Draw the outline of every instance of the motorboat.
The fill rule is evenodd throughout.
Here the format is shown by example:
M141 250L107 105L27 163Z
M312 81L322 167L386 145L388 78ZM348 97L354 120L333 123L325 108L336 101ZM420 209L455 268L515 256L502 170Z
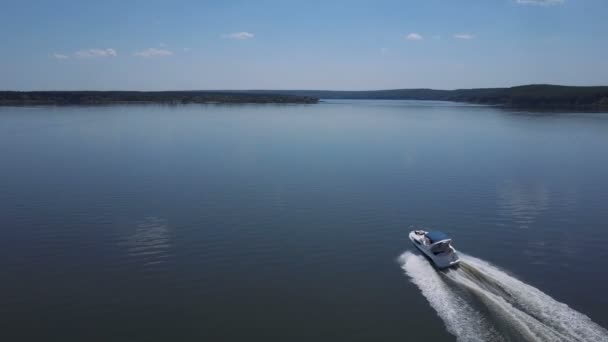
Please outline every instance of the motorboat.
M460 260L455 249L451 246L452 239L448 237L445 233L438 231L432 231L428 232L423 230L414 230L410 232L409 237L413 244L424 254L433 261L436 266L441 269L456 265L460 262Z

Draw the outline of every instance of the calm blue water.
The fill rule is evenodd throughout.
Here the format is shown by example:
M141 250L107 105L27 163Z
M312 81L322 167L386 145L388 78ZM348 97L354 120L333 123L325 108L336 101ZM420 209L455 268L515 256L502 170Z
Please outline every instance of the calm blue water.
M214 105L0 108L0 341L126 341L212 340L239 341L434 340L608 340L608 247L608 114L513 112L497 108L436 102L388 101L329 101L314 105ZM413 224L450 233L467 267L440 273L415 251L407 238L408 227Z

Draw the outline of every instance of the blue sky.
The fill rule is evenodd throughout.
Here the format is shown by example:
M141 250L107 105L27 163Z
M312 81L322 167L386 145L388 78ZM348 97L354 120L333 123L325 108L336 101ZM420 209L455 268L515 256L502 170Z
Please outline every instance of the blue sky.
M375 89L428 87L443 89L506 86L534 83L548 83L578 85L608 85L608 0L503 0L299 1L113 1L54 1L2 0L0 15L0 38L3 44L0 59L0 90L90 89L94 90L263 89Z

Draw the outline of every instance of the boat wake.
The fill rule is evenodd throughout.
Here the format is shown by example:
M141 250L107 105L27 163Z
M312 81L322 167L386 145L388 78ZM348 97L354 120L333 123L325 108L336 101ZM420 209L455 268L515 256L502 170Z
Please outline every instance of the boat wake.
M440 271L436 270L423 256L407 251L400 256L398 260L405 272L417 286L444 322L448 331L457 337L458 341L608 341L608 331L595 323L591 319L533 287L528 285L485 261L460 253L461 262L459 267Z

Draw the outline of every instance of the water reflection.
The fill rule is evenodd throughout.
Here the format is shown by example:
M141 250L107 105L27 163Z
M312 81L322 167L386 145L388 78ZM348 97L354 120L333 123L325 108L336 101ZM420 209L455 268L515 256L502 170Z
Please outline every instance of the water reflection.
M529 228L535 221L538 216L549 207L550 197L549 193L545 186L541 184L535 184L528 186L511 182L507 182L498 188L498 202L499 214L504 217L511 220L521 228Z
M168 256L172 246L169 231L169 226L167 220L157 217L151 216L144 219L138 224L134 234L127 238L125 244L127 247L129 257L141 259L144 266L148 266L163 263Z

